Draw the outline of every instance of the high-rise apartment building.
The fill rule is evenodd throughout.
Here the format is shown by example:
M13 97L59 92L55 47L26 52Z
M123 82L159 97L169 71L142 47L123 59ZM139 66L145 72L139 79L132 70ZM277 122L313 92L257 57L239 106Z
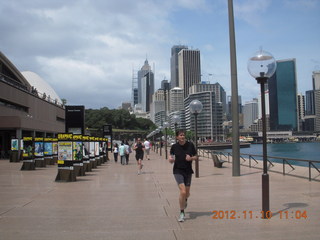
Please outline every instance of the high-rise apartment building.
M302 130L303 130L303 126L305 115L305 99L304 94L303 96L300 92L297 96L298 115L299 125L299 129Z
M201 82L201 73L200 54L200 50L196 50L182 49L178 54L178 63L179 79L179 83L178 87L182 88L184 91L184 98L188 97L189 93L189 89L192 85L197 84Z
M203 83L196 84L190 87L189 92L189 94L197 93L198 92L211 91L215 93L215 100L218 104L219 102L221 103L223 108L223 113L225 117L226 115L226 107L227 109L226 102L226 93L222 86L219 83L211 84L205 82L201 82Z
M176 87L171 89L170 90L169 94L170 102L170 113L173 112L179 111L184 109L184 104L183 89L181 88Z
M171 66L171 77L170 88L178 87L179 83L179 76L178 59L178 53L183 49L188 49L188 47L183 45L174 45L171 49L170 68Z
M221 102L217 103L215 99L216 99L214 91L205 91L191 94L184 100L185 114L186 129L188 130L195 131L195 121L194 117L190 112L189 106L192 101L197 99L202 103L203 109L199 115L198 113L197 119L197 123L198 137L203 140L208 139L206 140L212 139L210 140L219 141L224 139L223 130L223 114L222 110L223 108Z
M245 130L249 130L251 126L258 118L258 99L254 99L251 101L246 102L244 106L243 107L243 125Z
M152 96L154 92L154 76L152 72L151 71L147 73L146 73L144 77L141 78L141 90L140 94L141 98L141 104L143 111L148 112L150 112L150 105L152 101Z
M277 68L275 74L268 80L270 111L270 131L299 131L298 119L297 106L297 90L296 67L296 63L295 59L285 60L277 61Z
M152 102L150 106L150 115L151 121L152 121L158 126L162 126L163 122L167 121L167 118L165 112L165 98L164 91L163 89L159 89L153 94L152 98Z

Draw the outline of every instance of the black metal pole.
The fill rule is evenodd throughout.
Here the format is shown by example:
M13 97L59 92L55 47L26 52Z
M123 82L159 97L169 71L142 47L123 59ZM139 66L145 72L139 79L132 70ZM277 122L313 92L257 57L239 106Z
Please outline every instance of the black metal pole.
M269 194L269 178L267 166L267 141L266 120L265 99L265 83L267 82L267 78L265 77L259 77L261 78L257 78L258 83L260 83L261 95L261 99L262 119L262 125L263 145L263 165L262 186L262 217L263 219L267 219L271 217L269 210L270 209Z
M159 140L160 148L160 156L162 156L162 141L161 130L160 132L160 142Z
M198 155L198 151L197 136L197 116L198 114L196 113L194 114L195 118L195 146L197 155ZM195 177L198 178L199 178L199 160L197 157L197 160L195 162L195 170L196 172Z
M165 146L165 159L168 159L167 145L167 128L165 128L165 142L164 140Z

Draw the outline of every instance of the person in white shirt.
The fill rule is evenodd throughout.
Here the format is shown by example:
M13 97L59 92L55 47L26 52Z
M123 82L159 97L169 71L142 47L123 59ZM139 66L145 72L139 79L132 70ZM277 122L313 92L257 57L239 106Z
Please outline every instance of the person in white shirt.
M146 155L147 160L150 160L150 143L146 138L144 142L144 143Z

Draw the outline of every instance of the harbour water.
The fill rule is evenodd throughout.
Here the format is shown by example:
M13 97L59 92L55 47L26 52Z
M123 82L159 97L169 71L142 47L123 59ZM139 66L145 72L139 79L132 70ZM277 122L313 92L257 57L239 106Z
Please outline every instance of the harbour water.
M298 159L307 160L314 160L319 162L318 167L320 164L320 142L299 142L297 143L285 143L267 144L267 155L274 157L281 157ZM241 148L239 153L247 154L251 154L262 155L262 144L251 144L249 148ZM298 165L306 165L299 162L293 162L293 164ZM227 152L232 152L232 149L228 149ZM277 160L269 159L272 161L276 161Z

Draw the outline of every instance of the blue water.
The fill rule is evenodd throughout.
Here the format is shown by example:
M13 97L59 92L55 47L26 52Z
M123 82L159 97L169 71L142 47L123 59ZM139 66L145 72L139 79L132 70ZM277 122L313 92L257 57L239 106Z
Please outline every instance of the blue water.
M315 160L320 162L320 142L310 142L306 143L283 143L271 144L267 144L267 155L274 157L281 157L298 159L309 160ZM262 155L262 144L251 144L249 148L241 148L239 153L249 154L253 154ZM289 162L298 165L307 165L300 162L293 162ZM278 162L283 162L281 161L275 159L270 159L271 161ZM232 152L232 149L228 149L227 152ZM318 167L320 164L317 164Z

